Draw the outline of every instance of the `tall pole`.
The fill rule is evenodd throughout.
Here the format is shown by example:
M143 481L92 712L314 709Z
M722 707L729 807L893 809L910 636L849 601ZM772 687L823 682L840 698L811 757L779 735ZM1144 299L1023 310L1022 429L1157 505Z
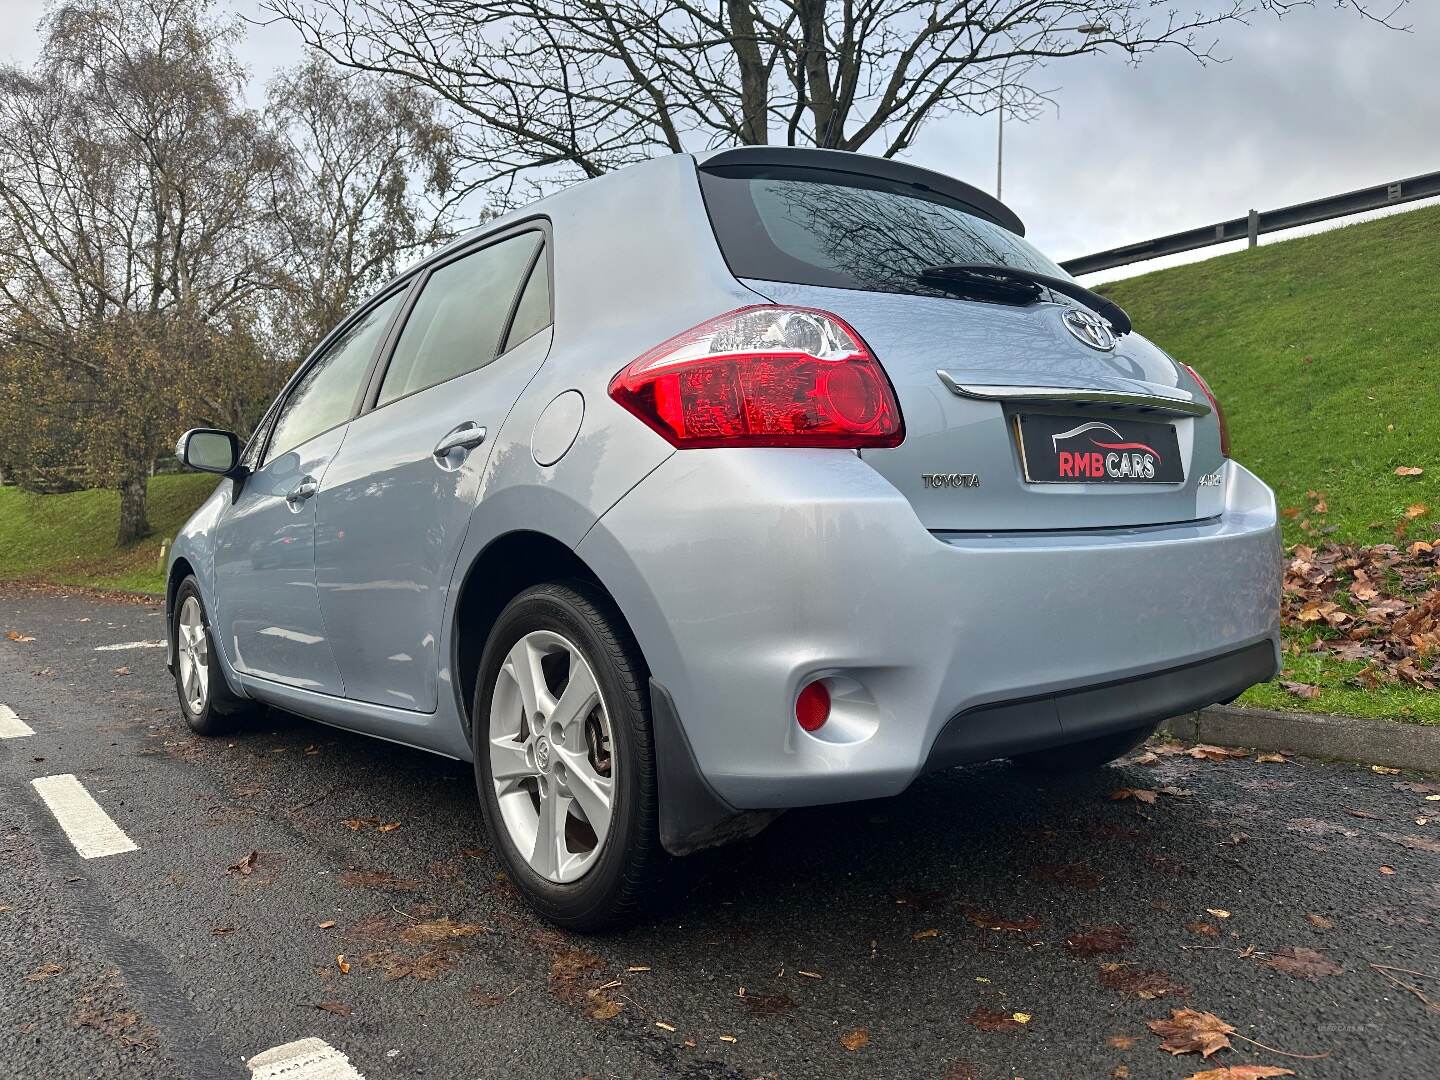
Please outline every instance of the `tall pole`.
M1004 111L1004 85L1002 81L1000 92L1000 103L998 112L997 133L996 199L1000 200L1002 196L1003 174L1003 135Z
M1006 80L1008 76L1008 66L1012 57L1007 57L1002 66L1001 74L999 82L999 101L997 127L996 199L1001 199L1003 184L1003 133L1006 99Z

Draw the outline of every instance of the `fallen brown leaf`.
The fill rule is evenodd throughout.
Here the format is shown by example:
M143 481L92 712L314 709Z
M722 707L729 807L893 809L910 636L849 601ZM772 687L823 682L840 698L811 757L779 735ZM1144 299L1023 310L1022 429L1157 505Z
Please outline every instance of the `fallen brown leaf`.
M1236 1031L1213 1013L1189 1009L1172 1010L1170 1018L1148 1021L1147 1025L1152 1032L1162 1038L1161 1048L1175 1055L1198 1053L1207 1058L1221 1049L1233 1048L1228 1036Z
M1312 913L1308 913L1305 917L1307 922L1318 929L1326 930L1333 929L1335 924L1332 920L1318 914Z
M623 1006L621 1002L606 997L595 1001L586 1012L589 1018L598 1021L607 1021L612 1019L622 1011Z
M1189 992L1187 988L1174 982L1167 974L1158 971L1139 969L1124 963L1102 963L1098 980L1108 988L1147 1000L1168 996L1186 996Z
M1201 921L1197 921L1186 924L1186 928L1195 933L1205 936L1219 936L1220 930L1217 926Z
M842 1046L849 1052L856 1052L870 1043L869 1029L861 1027L841 1036L839 1040Z
M64 973L66 969L61 965L53 963L46 963L25 977L25 981L31 983L43 981Z
M1120 788L1110 792L1108 798L1113 801L1120 801L1128 799L1132 799L1145 804L1154 804L1158 795L1155 791L1146 789Z
M401 823L397 822L379 825L377 831L384 833L388 833L396 830L401 827Z
M336 920L333 919L324 921L318 924L318 928L323 929L328 929L333 928L336 924Z
M1122 1035L1113 1035L1107 1038L1107 1045L1114 1049L1127 1050L1133 1047L1138 1040L1136 1036L1120 1034Z
M261 855L257 850L253 850L237 862L229 866L226 872L238 874L242 876L250 876L254 871Z
M940 932L938 929L930 928L917 931L912 934L912 941L918 941L940 937Z
M1320 687L1310 684L1281 680L1281 686L1289 693L1304 700L1315 700L1321 695Z
M1065 941L1065 947L1078 955L1084 956L1120 952L1133 946L1134 940L1125 928L1118 926L1100 926L1089 930L1069 936Z
M1287 946L1276 950L1263 963L1268 966L1284 972L1296 978L1313 980L1323 976L1337 976L1344 973L1344 969L1319 952L1308 948Z
M15 642L30 642L36 640L33 636L24 635L18 631L11 630L6 632L4 636L8 639Z
M1185 1080L1263 1080L1267 1078L1296 1075L1293 1070L1265 1065L1246 1064L1196 1072Z
M336 1001L318 1003L315 1007L320 1010L342 1017L349 1017L352 1011L351 1006L345 1003Z
M1199 760L1214 761L1225 761L1246 756L1246 751L1234 748L1227 748L1206 744L1197 744L1188 749L1188 756Z
M1394 875L1396 872L1393 867L1387 865L1383 865L1378 868L1380 873L1387 876Z

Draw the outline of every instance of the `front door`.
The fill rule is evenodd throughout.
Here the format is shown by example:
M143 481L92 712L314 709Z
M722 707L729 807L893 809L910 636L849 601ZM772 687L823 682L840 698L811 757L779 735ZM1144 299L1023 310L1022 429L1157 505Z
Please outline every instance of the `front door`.
M507 413L545 358L550 337L548 274L541 232L524 231L468 251L432 270L420 286L374 394L374 407L355 419L322 484L317 501L316 573L321 607L349 698L427 714L437 708L441 623L458 556L477 499L485 464Z
M259 466L246 477L218 524L215 551L215 617L212 623L234 668L248 675L338 696L345 692L316 596L314 549L317 494L324 476L346 435L346 425L359 401L370 365L400 304L402 293L395 293L362 312L345 327L288 387L274 419Z

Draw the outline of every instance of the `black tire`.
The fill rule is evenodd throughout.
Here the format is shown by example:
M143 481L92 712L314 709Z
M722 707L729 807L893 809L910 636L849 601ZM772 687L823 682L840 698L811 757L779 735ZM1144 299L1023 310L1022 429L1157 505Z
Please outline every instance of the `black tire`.
M504 863L511 881L537 913L557 925L574 931L594 931L615 925L634 915L652 882L659 857L656 777L648 692L648 670L623 619L604 593L582 581L535 585L515 597L503 610L492 627L482 656L472 716L476 783L493 847ZM505 659L520 638L537 630L558 634L579 649L593 673L610 722L609 747L615 770L609 830L587 870L577 880L561 883L538 874L517 847L504 820L492 776L490 742L492 697Z
M1088 740L1025 754L1015 755L1012 759L1015 765L1030 771L1048 774L1074 773L1096 769L1123 756L1140 746L1157 729L1155 723L1143 727L1116 732Z
M176 593L171 624L171 645L175 662L173 674L182 714L191 730L197 734L210 737L228 734L237 730L259 710L255 702L235 695L226 682L216 657L216 648L209 624L208 613L195 578L189 575L181 584ZM204 663L206 667L206 685L203 700L198 708L193 706L182 679L181 615L187 602L192 599L198 605L204 640Z

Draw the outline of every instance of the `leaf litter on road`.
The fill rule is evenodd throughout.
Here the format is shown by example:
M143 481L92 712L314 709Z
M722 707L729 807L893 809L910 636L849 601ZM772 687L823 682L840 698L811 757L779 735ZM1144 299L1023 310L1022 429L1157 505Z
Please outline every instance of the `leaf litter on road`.
M1272 952L1262 963L1267 966L1286 973L1297 979L1315 980L1323 976L1337 976L1344 973L1344 968L1335 963L1327 956L1319 951L1303 947L1286 946Z
M1071 935L1063 942L1066 948L1080 956L1091 956L1100 954L1121 952L1133 946L1134 940L1126 928L1113 925L1102 925Z

